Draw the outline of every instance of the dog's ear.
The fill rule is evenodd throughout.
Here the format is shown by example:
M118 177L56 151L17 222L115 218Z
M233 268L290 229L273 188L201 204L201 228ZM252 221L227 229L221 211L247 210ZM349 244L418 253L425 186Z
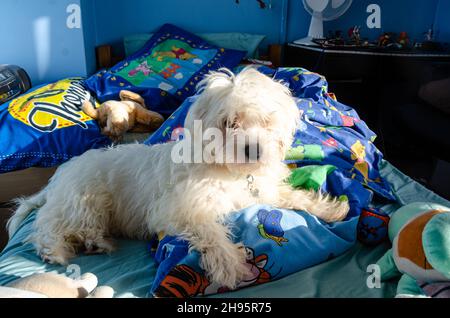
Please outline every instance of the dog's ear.
M135 102L139 104L143 107L146 108L144 99L138 94L127 90L121 90L120 93L120 97L121 101L131 101Z
M200 137L202 133L203 132L198 130L198 126L193 125L196 120L203 121L204 119L205 112L203 108L203 99L200 97L193 103L188 112L185 119L184 126L185 130L187 130L191 132L191 133L195 135L199 134ZM194 127L197 128L195 131Z

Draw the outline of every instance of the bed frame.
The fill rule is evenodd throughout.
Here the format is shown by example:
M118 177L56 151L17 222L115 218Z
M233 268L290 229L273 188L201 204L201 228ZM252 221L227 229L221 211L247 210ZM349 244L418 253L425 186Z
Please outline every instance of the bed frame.
M38 191L47 184L50 177L54 174L56 167L52 168L30 168L23 170L0 174L0 251L6 243L8 239L6 231L6 222L9 218L13 210L13 205L12 200L18 197L30 195Z
M110 68L125 58L125 55L116 54L113 49L113 45L106 44L96 47L96 56L97 68L98 70L106 68ZM282 56L283 46L278 44L273 44L268 46L268 51L267 55L261 55L259 60L270 61L276 67L281 66L282 62Z

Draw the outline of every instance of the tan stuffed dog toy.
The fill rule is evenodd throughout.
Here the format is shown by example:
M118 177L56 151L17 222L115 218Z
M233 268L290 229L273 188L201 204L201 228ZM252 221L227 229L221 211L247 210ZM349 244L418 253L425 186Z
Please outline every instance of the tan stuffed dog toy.
M78 279L72 279L62 274L50 273L45 273L41 274L36 274L23 278L19 279L4 287L0 287L0 298L113 298L114 290L108 286L97 286L98 282L97 277L91 273L87 273L83 275Z
M162 124L164 120L163 116L158 113L148 110L142 97L134 92L123 90L120 93L120 101L107 101L102 104L96 109L89 100L83 104L82 109L87 115L97 120L102 130L102 134L106 135L115 140L120 139L126 131L139 132L150 132L155 130Z

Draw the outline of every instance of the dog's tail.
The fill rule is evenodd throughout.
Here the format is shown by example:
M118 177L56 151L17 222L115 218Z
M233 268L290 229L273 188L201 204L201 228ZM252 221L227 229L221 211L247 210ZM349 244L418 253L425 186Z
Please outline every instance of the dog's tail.
M98 117L98 110L96 109L95 108L90 101L85 101L82 106L82 108L83 112L94 119L97 119Z
M29 197L23 198L25 197L15 199L13 202L17 205L17 209L8 221L6 226L7 226L9 237L10 239L17 230L22 222L28 215L31 211L40 207L44 205L46 201L46 188L36 194Z

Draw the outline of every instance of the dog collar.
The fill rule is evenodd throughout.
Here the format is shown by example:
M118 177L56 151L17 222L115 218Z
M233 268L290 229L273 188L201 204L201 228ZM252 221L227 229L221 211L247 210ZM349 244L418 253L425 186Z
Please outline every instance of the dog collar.
M254 182L254 178L253 175L249 174L246 179L247 179L247 186L249 190L253 197L258 197L259 195L259 191L255 186Z

